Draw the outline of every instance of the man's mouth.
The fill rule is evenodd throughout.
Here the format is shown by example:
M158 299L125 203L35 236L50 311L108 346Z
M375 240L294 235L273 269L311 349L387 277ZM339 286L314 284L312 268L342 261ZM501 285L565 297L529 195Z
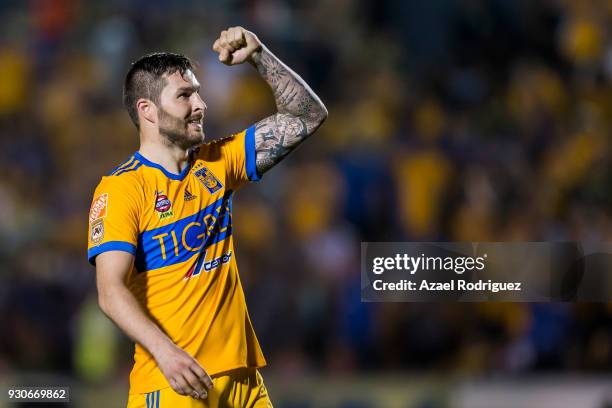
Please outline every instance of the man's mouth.
M200 128L202 127L202 123L203 117L199 117L195 118L189 119L187 123L191 126L199 127Z

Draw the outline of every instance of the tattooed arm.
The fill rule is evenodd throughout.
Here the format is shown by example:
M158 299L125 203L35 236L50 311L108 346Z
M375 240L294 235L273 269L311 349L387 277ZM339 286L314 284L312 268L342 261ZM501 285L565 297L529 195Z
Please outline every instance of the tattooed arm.
M219 59L227 65L233 65L248 61L256 68L262 77L269 85L275 98L277 113L262 120L257 123L255 133L256 163L258 173L262 174L271 168L281 160L307 137L316 131L327 117L327 110L319 98L302 79L275 56L260 42L254 34L240 27L234 27L222 32L219 38L215 41L213 49L219 53Z
M315 132L327 117L327 110L318 97L302 79L262 45L262 50L252 54L251 61L272 90L275 98L277 113L258 122L255 131L256 160L257 170L261 174L268 170L281 160L308 136Z

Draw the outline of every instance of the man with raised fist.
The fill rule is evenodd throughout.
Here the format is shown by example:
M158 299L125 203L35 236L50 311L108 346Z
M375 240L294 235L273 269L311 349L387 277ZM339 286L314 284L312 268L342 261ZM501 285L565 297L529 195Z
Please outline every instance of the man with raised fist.
M234 65L249 62L272 89L278 111L239 133L207 144L203 129L206 105L199 93L200 87L190 60L184 56L171 53L156 53L144 56L134 63L127 74L124 85L124 104L139 133L140 147L134 154L101 180L94 194L89 217L88 259L95 266L100 307L135 343L134 366L130 375L129 407L268 407L272 405L258 369L266 364L249 317L238 273L232 234L232 194L249 181L256 181L317 129L327 117L327 109L305 82L267 49L254 34L241 27L233 27L221 32L213 47L223 64Z

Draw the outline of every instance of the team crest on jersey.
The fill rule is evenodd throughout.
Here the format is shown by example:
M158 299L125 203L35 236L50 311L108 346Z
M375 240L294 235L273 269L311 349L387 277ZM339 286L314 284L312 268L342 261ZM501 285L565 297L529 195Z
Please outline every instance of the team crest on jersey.
M156 193L155 211L158 213L160 220L163 219L170 218L174 215L172 209L172 204L169 198L165 195L160 193Z
M90 239L92 243L93 244L97 244L103 240L104 236L104 219L100 218L91 223L91 228Z
M215 193L223 187L221 183L211 171L205 167L200 168L202 169L197 170L194 174L198 179L207 189L211 194Z
M94 200L91 207L89 218L90 224L99 219L106 217L107 213L108 197L108 193L104 193L96 198Z

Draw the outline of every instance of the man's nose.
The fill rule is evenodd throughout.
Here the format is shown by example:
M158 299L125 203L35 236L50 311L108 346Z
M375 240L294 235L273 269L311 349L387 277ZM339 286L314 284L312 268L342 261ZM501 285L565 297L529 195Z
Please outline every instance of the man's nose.
M198 111L200 110L205 111L207 110L207 106L206 104L199 94L195 93L196 97L194 103L194 111Z

